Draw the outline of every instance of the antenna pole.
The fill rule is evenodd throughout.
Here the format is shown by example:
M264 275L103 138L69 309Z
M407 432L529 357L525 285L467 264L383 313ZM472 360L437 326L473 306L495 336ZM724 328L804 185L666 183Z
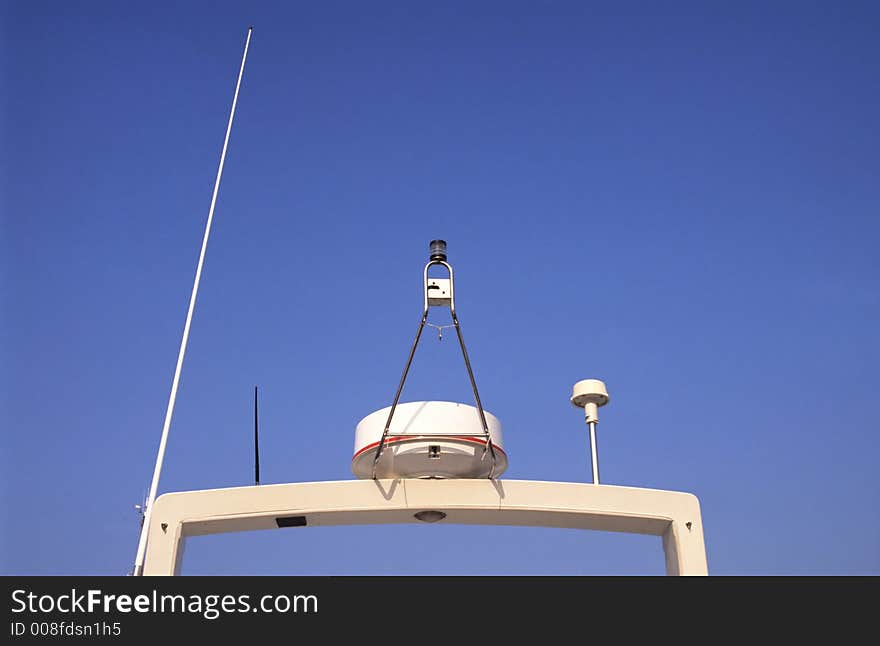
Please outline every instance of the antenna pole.
M594 379L586 379L578 382L574 385L570 401L575 407L584 409L585 419L589 429L590 443L590 454L593 485L600 485L597 443L597 425L599 420L598 409L603 406L607 405L610 400L607 388L604 382Z
M206 225L187 314L171 389L149 494L146 503L146 507L133 571L133 575L138 576L142 574L153 505L156 495L160 476L172 417L195 304L215 207L239 92L253 27L248 27L244 50L233 99Z
M596 430L597 422L593 421L588 423L590 436L591 458L593 484L597 485L600 484L599 477L599 467Z
M258 440L258 389L256 385L254 388L254 445L255 457L254 455L255 463L255 484L260 485L259 445Z

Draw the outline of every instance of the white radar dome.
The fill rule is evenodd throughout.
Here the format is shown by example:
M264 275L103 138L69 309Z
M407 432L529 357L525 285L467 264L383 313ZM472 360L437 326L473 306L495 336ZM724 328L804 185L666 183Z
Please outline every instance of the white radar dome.
M500 420L485 410L485 418L495 455L494 473L492 454L487 449L485 435L477 407L460 403L440 401L402 402L397 406L376 467L376 478L483 478L500 476L507 468L507 457L504 451ZM361 420L356 427L352 472L360 479L372 479L374 460L380 445L390 409L387 407L372 413Z

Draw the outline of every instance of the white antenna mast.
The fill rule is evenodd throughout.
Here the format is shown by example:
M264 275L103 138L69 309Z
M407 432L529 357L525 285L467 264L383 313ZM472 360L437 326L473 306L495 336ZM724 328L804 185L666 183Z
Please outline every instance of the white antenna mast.
M138 576L142 574L152 510L157 491L172 417L195 304L215 207L236 107L241 82L253 27L248 27L243 55L232 104L210 206L190 300L168 403L154 471L148 497L145 503L144 515L134 567L133 575Z
M598 408L607 404L610 400L606 386L603 381L595 379L587 379L577 382L573 387L573 391L570 401L576 407L585 409L585 420L589 428L590 436L591 460L593 484L599 485L599 468L596 429L599 420Z

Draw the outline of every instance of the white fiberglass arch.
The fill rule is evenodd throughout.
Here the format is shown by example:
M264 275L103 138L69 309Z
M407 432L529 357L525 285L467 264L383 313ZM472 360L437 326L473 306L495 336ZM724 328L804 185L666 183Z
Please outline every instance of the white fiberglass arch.
M708 573L699 502L695 496L689 493L604 485L533 481L473 479L403 479L338 481L254 486L163 494L156 501L151 520L144 575L172 575L180 572L185 538L193 536L284 527L413 523L431 521L455 524L559 527L656 535L662 537L667 575L704 575Z

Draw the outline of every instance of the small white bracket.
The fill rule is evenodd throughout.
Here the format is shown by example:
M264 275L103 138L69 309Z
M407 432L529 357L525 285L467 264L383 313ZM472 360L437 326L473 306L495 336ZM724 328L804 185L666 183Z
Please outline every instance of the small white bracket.
M450 278L427 278L425 287L427 296L427 301L429 306L450 306L452 295Z

